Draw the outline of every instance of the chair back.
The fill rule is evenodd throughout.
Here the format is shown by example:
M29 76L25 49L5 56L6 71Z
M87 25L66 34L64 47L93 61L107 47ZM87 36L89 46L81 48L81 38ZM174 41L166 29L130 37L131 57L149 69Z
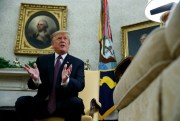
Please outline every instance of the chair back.
M98 102L99 100L99 86L100 76L100 72L98 71L85 70L85 86L84 90L79 93L79 97L83 99L84 104L85 108L85 112L87 112L90 108L90 103L93 98L95 98ZM98 114L97 112L94 116L93 120L99 121L98 120Z

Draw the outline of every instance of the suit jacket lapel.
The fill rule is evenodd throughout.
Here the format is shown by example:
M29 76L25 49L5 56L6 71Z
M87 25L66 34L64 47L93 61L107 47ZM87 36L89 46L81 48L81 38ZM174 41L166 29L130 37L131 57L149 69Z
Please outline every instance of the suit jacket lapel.
M59 70L59 73L58 78L61 78L61 74L63 70L65 64L67 64L67 67L69 67L70 62L69 64L70 57L68 53L67 55L64 59L63 64L62 62L61 66Z
M62 71L64 66L66 63L68 68L70 64L69 60L70 62L70 55L68 53L64 60L61 66L60 71L61 73Z
M70 63L69 64L70 57L68 53L67 55L64 59L62 64L61 65L58 76L58 78L60 81L57 81L61 83L61 78L62 78L61 75L65 64L67 64L67 67L69 67Z
M49 61L48 66L48 70L50 75L49 76L50 82L51 84L54 79L54 64L55 58L55 54L51 54L53 55L50 55L49 59L48 63Z

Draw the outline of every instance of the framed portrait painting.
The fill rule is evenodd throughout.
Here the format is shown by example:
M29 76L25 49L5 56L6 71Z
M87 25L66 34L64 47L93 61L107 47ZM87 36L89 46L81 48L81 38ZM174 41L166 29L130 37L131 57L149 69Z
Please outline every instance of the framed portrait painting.
M30 4L22 3L20 9L18 28L16 38L15 54L26 54L35 55L52 53L53 51L52 47L51 46L51 34L58 30L66 30L67 22L67 6L55 5L48 5Z
M121 32L122 38L121 47L122 57L125 58L128 56L135 56L140 47L144 41L144 40L151 32L152 31L157 28L161 26L161 24L156 22L150 21L151 20L147 21L146 21L130 25L124 26L121 27Z

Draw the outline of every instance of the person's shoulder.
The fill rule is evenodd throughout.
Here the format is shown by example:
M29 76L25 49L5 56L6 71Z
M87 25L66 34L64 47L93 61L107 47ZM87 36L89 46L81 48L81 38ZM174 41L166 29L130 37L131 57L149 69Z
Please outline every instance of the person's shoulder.
M68 57L75 61L83 62L84 63L81 59L72 55L69 54L66 56L70 56Z
M32 37L35 38L40 34L37 32L36 32L32 34Z
M48 54L44 55L39 55L38 58L40 59L44 59L48 58L53 57L54 54Z

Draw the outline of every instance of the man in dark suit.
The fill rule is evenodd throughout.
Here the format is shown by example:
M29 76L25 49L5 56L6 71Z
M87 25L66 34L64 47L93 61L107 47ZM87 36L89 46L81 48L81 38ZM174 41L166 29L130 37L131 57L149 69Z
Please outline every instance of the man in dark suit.
M17 121L32 121L35 119L40 119L53 116L61 117L65 118L65 121L81 121L81 116L84 112L84 105L82 100L78 96L78 92L82 91L85 85L84 78L84 62L77 58L68 54L70 43L69 33L66 31L58 31L52 34L52 46L55 52L54 54L44 55L37 58L36 64L34 64L34 68L32 68L28 65L23 66L27 71L30 77L31 77L28 82L28 87L31 89L37 89L37 93L34 97L30 96L23 96L17 99L15 105L17 117ZM53 70L57 67L56 63L61 65L58 71L57 77L54 75L57 70Z

